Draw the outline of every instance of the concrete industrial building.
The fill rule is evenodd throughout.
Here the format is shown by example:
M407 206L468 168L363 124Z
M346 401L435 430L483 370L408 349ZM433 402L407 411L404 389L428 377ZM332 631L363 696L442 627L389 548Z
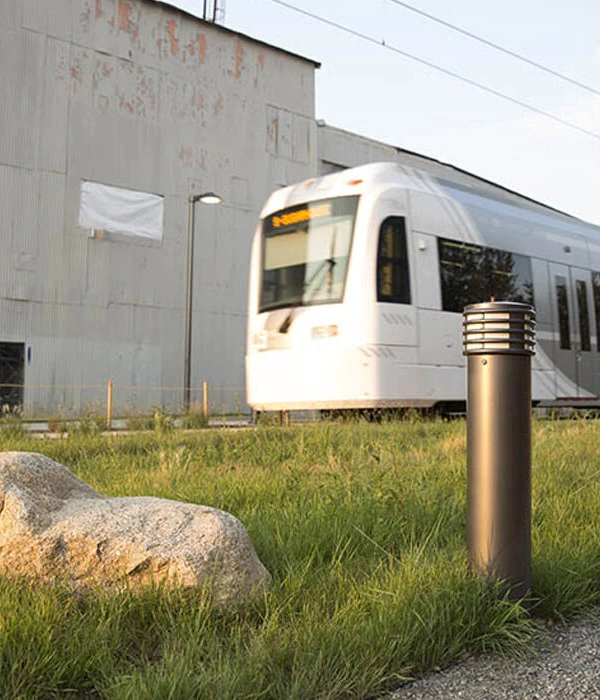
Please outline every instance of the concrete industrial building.
M195 204L195 236L191 386L209 382L214 404L226 409L244 403L243 363L249 250L257 215L267 195L277 186L310 177L317 171L316 126L314 119L314 63L153 0L0 0L1 117L0 144L0 381L0 402L23 406L26 415L76 414L103 401L107 379L115 379L115 410L138 410L160 405L175 411L182 403L189 196L211 190L223 197L220 207Z

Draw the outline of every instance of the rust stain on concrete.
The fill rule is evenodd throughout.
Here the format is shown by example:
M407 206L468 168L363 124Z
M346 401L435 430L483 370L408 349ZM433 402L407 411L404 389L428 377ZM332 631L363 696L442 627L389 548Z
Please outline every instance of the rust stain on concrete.
M133 103L122 96L119 96L119 108L123 111L125 111L130 114L134 114L134 108Z
M107 79L111 76L113 72L113 68L107 61L97 60L94 72L92 78L92 87L95 94L98 90L99 86Z
M219 93L218 97L213 106L213 111L215 118L222 111L224 104L222 95Z
M119 0L118 9L118 29L130 34L134 40L137 39L139 31L138 22L135 17L132 4L124 0Z
M236 45L235 60L235 72L234 74L236 79L240 78L242 71L244 67L244 58L245 52L242 44L239 40Z
M82 72L81 65L77 62L70 67L70 72L71 76L77 83L82 84Z
M198 54L200 62L203 63L206 61L207 42L205 34L198 34Z
M55 71L55 76L57 81L63 81L66 79L67 75L68 62L67 58L63 55L58 60Z
M103 13L102 0L96 0L95 5L95 19L99 19L99 18Z
M256 71L256 75L253 82L255 88L257 88L259 83L259 79L260 73L264 70L265 64L265 57L262 53L258 55L258 67Z
M278 135L278 121L277 117L273 117L268 125L267 132L267 137L270 144L272 148L276 147Z
M87 33L89 31L92 14L92 9L90 5L86 3L82 9L79 15L79 24L81 29L83 33Z
M192 148L182 146L179 153L179 158L182 162L182 166L186 168L192 168L194 163L193 151Z
M69 67L69 73L71 78L72 90L73 95L77 94L78 87L83 86L85 62L87 61L88 55L86 51L84 51L73 57Z
M118 28L123 31L130 32L132 28L131 15L131 5L123 0L119 0L118 11Z
M177 55L179 51L179 42L177 36L176 37L177 25L174 20L170 20L167 24L167 30L170 42L170 49L172 55Z

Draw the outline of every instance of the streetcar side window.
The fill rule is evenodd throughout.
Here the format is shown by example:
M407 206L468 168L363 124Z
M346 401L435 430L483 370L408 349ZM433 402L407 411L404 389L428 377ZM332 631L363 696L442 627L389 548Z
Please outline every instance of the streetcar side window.
M555 276L555 287L558 311L559 327L560 349L567 350L571 348L570 337L570 328L568 304L567 287L566 279L561 276Z
M438 249L443 311L462 312L468 304L488 301L492 299L499 301L512 301L533 304L533 282L530 259L525 256L501 250L448 239L438 238Z
M597 348L600 352L600 272L592 272L592 287L593 293L596 324Z
M591 351L589 315L587 299L587 286L584 280L576 280L576 286L577 302L581 345L581 351Z
M386 218L380 227L377 264L377 298L378 302L410 304L410 293L409 270L405 226L404 218L399 217Z

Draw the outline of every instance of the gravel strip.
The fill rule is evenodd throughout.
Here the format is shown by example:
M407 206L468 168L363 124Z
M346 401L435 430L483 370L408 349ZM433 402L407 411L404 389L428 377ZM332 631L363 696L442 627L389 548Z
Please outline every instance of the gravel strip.
M438 699L461 698L476 700L526 699L530 700L565 699L586 700L600 698L600 618L580 620L574 623L544 628L544 640L536 654L523 661L518 661L486 655L470 658L447 669L431 673L423 678L405 685L390 695L386 696L386 700Z

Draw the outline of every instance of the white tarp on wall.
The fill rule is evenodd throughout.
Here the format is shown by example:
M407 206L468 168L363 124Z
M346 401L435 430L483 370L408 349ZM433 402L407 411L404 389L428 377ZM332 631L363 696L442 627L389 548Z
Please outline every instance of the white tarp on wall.
M81 185L79 219L79 225L86 229L96 229L133 236L139 236L155 240L162 240L163 232L164 198L158 195L124 189L86 181L82 181Z

